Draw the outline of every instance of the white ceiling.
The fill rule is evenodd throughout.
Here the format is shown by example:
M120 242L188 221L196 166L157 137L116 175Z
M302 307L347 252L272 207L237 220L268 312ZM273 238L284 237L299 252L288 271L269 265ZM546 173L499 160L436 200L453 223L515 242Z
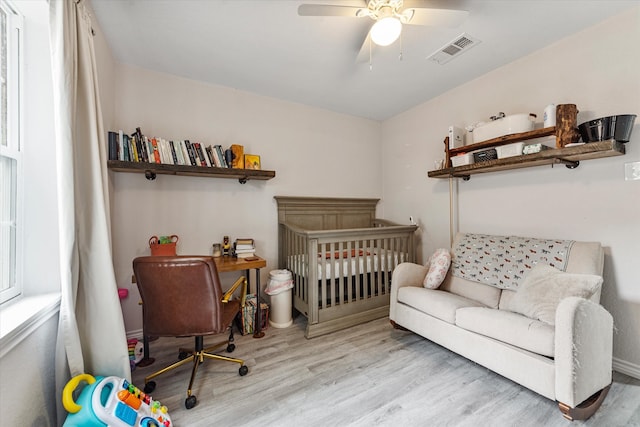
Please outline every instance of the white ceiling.
M377 120L384 120L432 98L450 89L629 8L640 5L639 0L424 0L430 5L470 11L468 17L458 28L404 26L402 40L403 60L399 60L399 41L388 47L374 49L371 70L368 61L357 62L356 58L372 21L368 18L298 16L297 7L303 3L362 6L363 0L91 0L96 17L117 60L144 68L334 111ZM482 42L444 66L426 60L427 56L465 32ZM594 58L585 58L585 64L602 54L594 52Z

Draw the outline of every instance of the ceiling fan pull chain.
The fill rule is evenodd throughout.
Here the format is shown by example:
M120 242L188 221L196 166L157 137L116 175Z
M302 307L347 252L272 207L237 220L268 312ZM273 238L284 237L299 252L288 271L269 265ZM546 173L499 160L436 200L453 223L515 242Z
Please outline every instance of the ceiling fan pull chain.
M399 60L402 61L403 59L403 51L402 36L402 32L400 35L400 47Z

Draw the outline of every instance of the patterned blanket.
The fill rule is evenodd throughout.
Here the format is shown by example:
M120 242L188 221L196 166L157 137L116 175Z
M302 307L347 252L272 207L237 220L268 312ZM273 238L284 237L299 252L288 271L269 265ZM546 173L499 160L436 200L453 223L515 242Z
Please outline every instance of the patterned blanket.
M549 265L565 272L570 251L574 241L562 240L550 240L510 236L498 236L475 234L465 234L454 244L452 258L452 272L454 276L504 289L516 290L521 281L527 275L529 270L537 264Z

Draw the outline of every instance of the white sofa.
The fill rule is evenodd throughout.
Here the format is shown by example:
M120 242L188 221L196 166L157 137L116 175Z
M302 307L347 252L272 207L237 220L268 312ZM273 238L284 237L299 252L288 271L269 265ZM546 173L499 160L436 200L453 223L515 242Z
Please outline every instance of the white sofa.
M528 254L547 252L543 245L550 242L550 247L557 241L519 238L518 245L506 240L509 247L520 256L506 261L487 261L499 248L470 250L470 241L478 236L484 241L505 242L505 237L468 234L457 234L451 251L452 265L439 289L428 289L422 286L429 267L411 263L402 263L393 271L390 308L390 321L395 327L407 329L451 350L558 403L562 414L569 419L586 419L595 412L606 395L612 381L612 360L613 318L599 303L600 285L589 299L572 296L561 300L555 313L555 326L511 311L513 299L517 291L489 285L483 276L482 283L470 280L462 272L480 276L501 265L517 262L518 267L493 274L502 277L516 276L521 284L533 264L546 261L558 268L555 261L563 258L549 255L532 261ZM604 257L601 245L593 242L568 242L563 268L563 272L602 276ZM465 263L476 270L463 272Z

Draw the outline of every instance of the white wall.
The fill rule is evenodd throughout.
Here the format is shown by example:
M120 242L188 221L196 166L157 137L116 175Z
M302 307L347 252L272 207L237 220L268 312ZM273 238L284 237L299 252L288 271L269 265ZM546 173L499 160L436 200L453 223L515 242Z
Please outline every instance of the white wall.
M0 362L0 397L0 420L3 426L50 426L57 425L56 416L56 389L55 385L54 360L58 319L57 313L40 324L25 339L3 356Z
M508 113L537 113L541 122L543 108L550 103L575 103L579 108L578 124L593 118L624 113L640 114L640 55L629 47L640 44L640 9L636 8L474 80L383 123L383 195L385 218L405 221L409 214L420 219L424 261L435 248L449 246L449 180L427 178L427 171L434 168L434 160L443 158L443 142L449 125L464 126L487 118L501 111ZM461 231L600 241L605 246L606 254L602 302L615 318L614 356L617 368L640 376L640 273L637 266L640 252L640 181L624 181L624 163L640 160L640 120L637 121L625 156L585 161L575 170L548 166L472 176L469 182L455 182L459 212L456 220Z
M381 186L380 123L250 94L228 88L210 85L125 65L118 65L116 75L114 124L130 134L138 125L145 135L174 139L187 139L207 144L220 144L226 147L234 143L244 145L245 153L260 154L263 169L276 170L276 177L268 181L250 181L242 186L237 180L159 175L155 181L147 181L142 174L112 173L113 192L112 219L115 269L119 287L129 288L131 295L122 302L126 327L129 333L139 333L142 327L137 287L131 284L132 260L137 256L149 254L148 241L152 235L179 235L178 254L211 254L211 243L220 242L225 234L231 238L250 237L255 238L258 254L267 260L267 268L262 270L262 285L266 284L269 270L277 268L277 216L274 195L357 197L379 197ZM224 283L230 284L237 276L231 273L221 275Z

